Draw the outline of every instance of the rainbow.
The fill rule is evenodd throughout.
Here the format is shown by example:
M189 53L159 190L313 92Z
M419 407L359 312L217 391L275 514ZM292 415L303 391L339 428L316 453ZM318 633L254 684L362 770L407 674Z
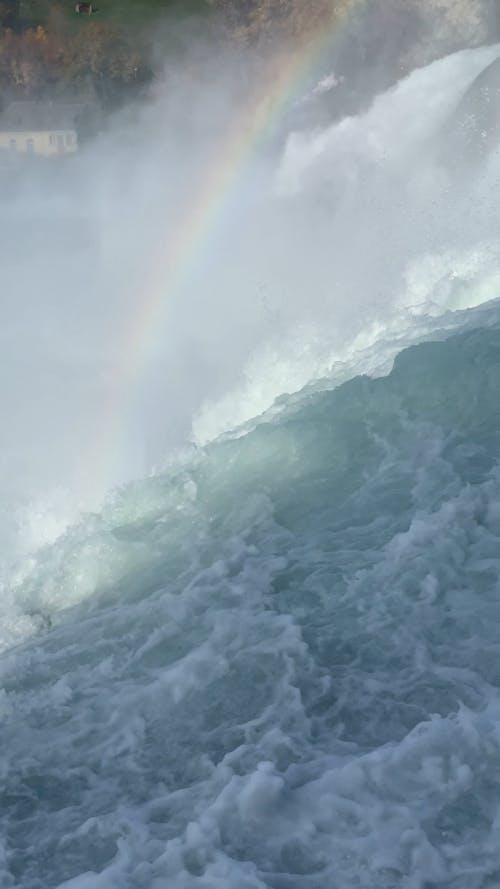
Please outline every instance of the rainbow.
M126 321L120 340L120 357L106 386L106 394L100 434L95 438L92 473L102 462L102 453L109 454L110 470L117 450L129 436L133 410L141 380L158 345L158 332L162 330L172 296L188 278L210 236L221 222L244 172L273 127L299 93L327 52L338 29L361 0L346 0L341 14L334 17L331 26L317 31L292 51L278 53L258 79L260 85L222 137L214 153L214 163L207 169L204 180L192 204L185 209L177 222L174 233L169 229L142 289L142 295L130 317ZM111 471L103 470L101 489L108 488L113 482Z

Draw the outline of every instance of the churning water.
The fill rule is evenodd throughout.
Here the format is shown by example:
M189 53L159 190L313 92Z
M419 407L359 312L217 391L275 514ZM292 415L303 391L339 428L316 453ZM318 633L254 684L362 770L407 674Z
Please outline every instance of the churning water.
M160 473L110 494L100 514L89 515L5 577L2 607L0 813L0 885L8 889L420 889L442 886L475 889L500 886L500 310L495 302L467 309L494 296L499 265L492 231L486 242L475 205L474 238L463 244L459 218L447 251L411 257L405 282L423 308L377 343L294 395L285 395L256 421L196 448ZM340 143L352 122L322 137ZM314 136L313 155L324 151Z

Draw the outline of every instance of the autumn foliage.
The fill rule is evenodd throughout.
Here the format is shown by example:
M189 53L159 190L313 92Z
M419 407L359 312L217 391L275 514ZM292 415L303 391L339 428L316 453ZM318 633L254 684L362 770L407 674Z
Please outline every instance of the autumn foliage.
M272 56L280 44L289 53L346 19L358 22L350 30L349 51L336 61L336 67L355 81L357 72L372 67L387 71L394 77L416 64L422 64L448 51L484 41L483 5L489 0L330 0L199 0L198 7L206 10L199 27L199 33L221 36L232 47L251 47L257 67L268 50ZM165 66L170 52L170 65L175 67L181 54L175 45L178 29L172 28L173 38L158 50L158 36L146 37L147 29L138 30L127 18L96 17L85 21L73 15L57 0L46 4L48 12L38 25L22 23L17 0L0 0L0 99L21 98L35 99L59 94L90 95L105 105L118 103L152 80L155 69ZM170 0L158 4L152 0L143 0L142 6L150 8L149 30L156 28L153 10L161 10L171 6ZM178 0L177 6L182 10L185 0ZM160 33L167 35L169 26Z
M214 5L225 21L227 27L235 37L254 45L282 39L289 41L306 39L311 34L331 25L337 18L341 18L345 13L357 0L289 0L214 0Z
M18 32L7 28L0 32L0 92L5 95L14 95L24 98L38 98L48 91L53 92L59 89L79 94L91 91L103 100L112 93L136 83L143 82L151 74L139 48L135 45L128 32L110 24L97 22L88 22L85 27L69 33L59 28L41 25Z

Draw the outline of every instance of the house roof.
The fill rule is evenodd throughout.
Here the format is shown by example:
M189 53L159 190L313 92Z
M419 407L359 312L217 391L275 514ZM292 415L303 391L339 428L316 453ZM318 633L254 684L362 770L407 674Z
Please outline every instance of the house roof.
M11 103L0 115L0 131L7 132L37 131L74 129L78 118L86 106L81 104L23 101Z

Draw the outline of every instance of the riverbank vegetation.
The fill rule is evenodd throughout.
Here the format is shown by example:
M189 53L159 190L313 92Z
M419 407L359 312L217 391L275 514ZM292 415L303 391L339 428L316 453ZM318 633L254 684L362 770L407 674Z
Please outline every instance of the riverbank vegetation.
M197 26L186 33L209 34L233 46L251 46L259 53L281 41L292 43L335 26L336 21L356 19L360 27L351 27L348 37L336 52L339 73L354 81L362 70L376 67L397 76L406 67L425 62L444 49L473 45L483 38L485 16L491 4L490 0L412 0L403 4L398 0L306 0L137 0L96 0L97 13L90 16L76 14L74 0L0 0L0 104L15 99L85 99L109 111L144 93L164 69L166 57L173 65L189 45L189 38L183 42L178 21L194 20ZM443 35L436 50L437 28L437 22ZM389 46L386 37L388 32L398 37Z

